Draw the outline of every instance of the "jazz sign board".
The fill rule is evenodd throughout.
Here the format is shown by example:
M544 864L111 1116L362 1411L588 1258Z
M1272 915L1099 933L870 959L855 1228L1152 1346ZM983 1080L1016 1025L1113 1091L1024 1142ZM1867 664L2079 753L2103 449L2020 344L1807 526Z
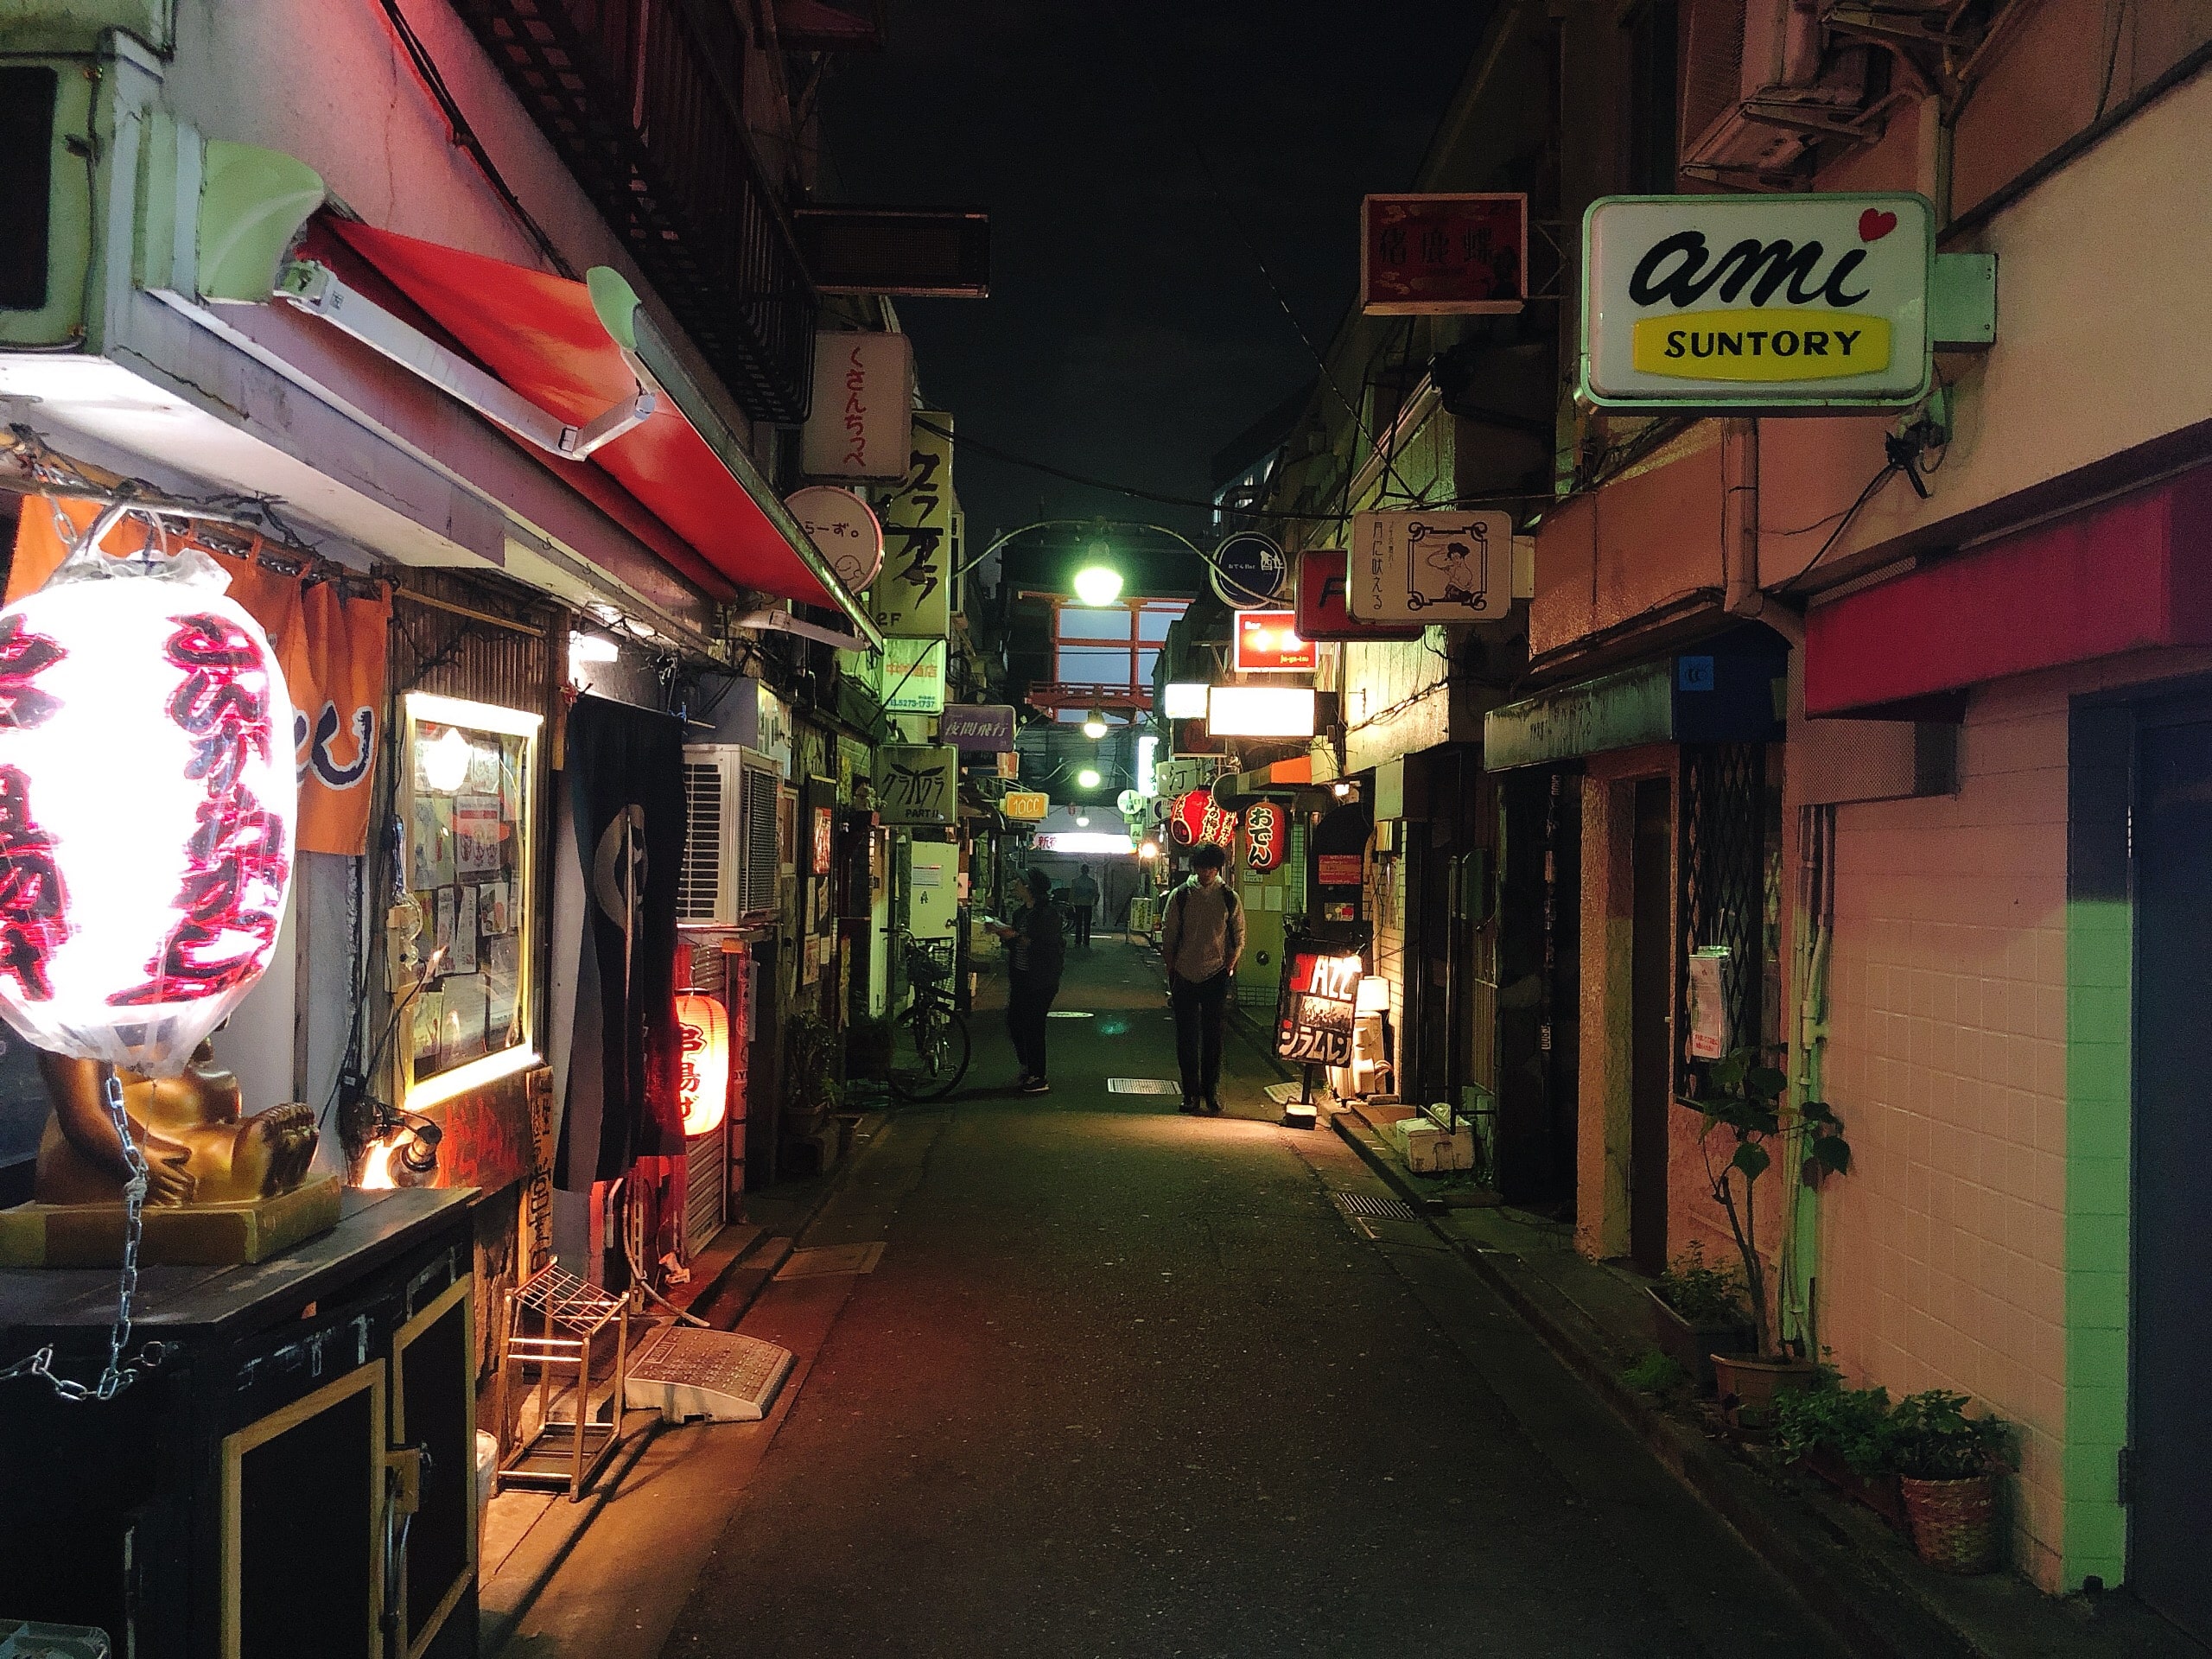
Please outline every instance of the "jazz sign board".
M1927 396L1932 373L1929 303L1935 270L1933 208L1918 194L1787 195L1604 198L1585 214L1581 394L1598 407L1780 410L1910 406Z

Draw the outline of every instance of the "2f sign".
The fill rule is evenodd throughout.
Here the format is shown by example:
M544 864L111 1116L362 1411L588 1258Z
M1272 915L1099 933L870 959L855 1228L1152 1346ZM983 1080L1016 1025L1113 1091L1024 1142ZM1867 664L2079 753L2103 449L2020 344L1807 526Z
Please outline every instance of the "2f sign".
M1928 308L1934 257L1932 208L1917 194L1609 198L1593 204L1586 217L1582 394L1591 404L1611 408L1811 410L1910 406L1926 396L1931 377Z

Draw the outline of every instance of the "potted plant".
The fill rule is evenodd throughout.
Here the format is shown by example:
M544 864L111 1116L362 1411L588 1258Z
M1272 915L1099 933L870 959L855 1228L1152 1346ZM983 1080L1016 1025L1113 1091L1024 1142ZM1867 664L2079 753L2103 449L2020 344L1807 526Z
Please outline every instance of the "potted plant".
M1745 1046L1710 1065L1697 1096L1685 1103L1703 1116L1700 1143L1714 1200L1725 1216L1740 1257L1754 1334L1747 1352L1713 1355L1717 1384L1724 1407L1738 1427L1764 1427L1771 1423L1774 1397L1783 1389L1805 1387L1815 1375L1811 1360L1783 1354L1773 1341L1765 1265L1758 1248L1756 1198L1759 1179L1771 1167L1776 1152L1799 1155L1808 1184L1848 1169L1851 1154L1840 1122L1825 1103L1805 1101L1786 1116L1781 1101L1788 1082L1783 1071L1761 1063L1758 1050ZM1725 1162L1714 1164L1715 1131L1725 1131L1733 1148Z
M1891 1413L1885 1431L1887 1460L1896 1471L1916 1554L1923 1561L1947 1572L1971 1574L1993 1570L1999 1559L1998 1475L2006 1467L2007 1427L2000 1419L1967 1416L1966 1395L1933 1389L1901 1400Z
M1891 1405L1885 1388L1847 1389L1834 1368L1822 1365L1812 1387L1779 1394L1775 1402L1777 1445L1785 1458L1840 1491L1867 1505L1900 1530L1909 1530L1897 1480L1891 1465Z
M1660 1351L1675 1360L1704 1394L1712 1395L1716 1385L1711 1355L1716 1351L1736 1351L1756 1344L1741 1281L1734 1269L1708 1264L1701 1242L1694 1242L1648 1288L1653 1340Z

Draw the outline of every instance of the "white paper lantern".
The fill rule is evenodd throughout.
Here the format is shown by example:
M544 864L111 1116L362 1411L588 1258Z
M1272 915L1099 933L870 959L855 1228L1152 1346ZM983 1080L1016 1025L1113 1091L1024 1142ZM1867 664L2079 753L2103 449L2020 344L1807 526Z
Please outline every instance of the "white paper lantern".
M126 562L79 553L40 591L0 611L0 1015L40 1047L154 1075L175 1075L257 980L275 945L293 865L296 786L290 742L294 715L268 639L251 616L223 592L227 580L207 556L188 550L174 562Z

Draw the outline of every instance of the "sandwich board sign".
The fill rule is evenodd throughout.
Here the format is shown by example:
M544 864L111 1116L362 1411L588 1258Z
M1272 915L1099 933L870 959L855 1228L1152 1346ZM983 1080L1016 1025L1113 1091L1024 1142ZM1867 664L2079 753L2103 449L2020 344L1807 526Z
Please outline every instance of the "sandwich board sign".
M1604 198L1585 213L1580 394L1599 408L1780 410L1908 407L1925 398L1932 381L1931 296L1937 278L1933 207L1916 194Z

